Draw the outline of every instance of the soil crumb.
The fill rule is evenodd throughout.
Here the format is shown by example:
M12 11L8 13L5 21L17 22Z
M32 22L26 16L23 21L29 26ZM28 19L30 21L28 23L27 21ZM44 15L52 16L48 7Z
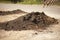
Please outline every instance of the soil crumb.
M0 23L0 29L9 30L16 30L14 31L18 30L20 31L23 30L34 30L43 29L43 30L47 28L48 27L50 26L48 25L58 24L58 20L54 18L52 18L48 16L43 12L33 12L29 13L26 15L20 17L14 20L8 22L2 23ZM16 9L16 11L17 11L17 10Z

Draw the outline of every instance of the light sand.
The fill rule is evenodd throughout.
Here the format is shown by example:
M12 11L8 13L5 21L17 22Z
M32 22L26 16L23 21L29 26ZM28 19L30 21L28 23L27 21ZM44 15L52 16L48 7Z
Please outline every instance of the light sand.
M60 23L56 25L54 25L46 29L48 29L43 31L43 32L38 32L33 30L22 30L22 31L4 31L4 30L0 30L0 40L60 40ZM32 11L34 10L34 11L40 11L40 10L45 9L43 11L45 11L46 14L52 17L54 17L58 19L60 19L60 16L59 16L60 14L59 13L60 13L60 7L55 7L54 5L53 7L48 7L48 8L41 8L39 5L35 5L36 6L28 5L26 6L24 5L22 6L21 4L20 6L16 7L16 5L13 6L13 5L12 6L8 7L9 5L5 4L5 7L2 7L0 6L1 9L3 9L4 8L4 10L8 10L9 9L10 10L11 9L12 10L12 9L18 9L18 7L21 9L23 9L23 10L27 11L27 10L31 12ZM0 16L0 22L6 22L6 21L10 21L15 19L23 15L25 15L25 14L13 14L13 15L5 15L5 16ZM4 4L2 6L4 6ZM15 6L15 8L13 8ZM35 34L36 32L37 34ZM57 10L59 10L57 11ZM50 14L50 13L52 13ZM60 20L59 21L60 22ZM23 6L24 6L24 7ZM26 8L25 8L26 7ZM30 8L29 7L30 7ZM41 9L40 9L41 8ZM25 9L26 9L26 10ZM46 10L46 11L45 10ZM48 14L49 13L49 14Z

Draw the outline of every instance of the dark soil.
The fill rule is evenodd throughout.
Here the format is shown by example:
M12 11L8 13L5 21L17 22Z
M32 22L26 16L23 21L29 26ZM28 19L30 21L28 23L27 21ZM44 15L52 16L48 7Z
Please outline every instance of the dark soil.
M26 14L28 15L22 16L14 20L8 22L2 23L0 23L0 29L9 30L16 30L14 31L19 30L19 31L22 30L34 30L41 29L45 29L51 25L54 24L58 24L58 20L54 18L52 18L44 14L46 13L43 12L34 12L30 13Z
M25 12L19 9L11 11L0 11L0 15L6 15L13 14L24 13L28 13L26 12Z

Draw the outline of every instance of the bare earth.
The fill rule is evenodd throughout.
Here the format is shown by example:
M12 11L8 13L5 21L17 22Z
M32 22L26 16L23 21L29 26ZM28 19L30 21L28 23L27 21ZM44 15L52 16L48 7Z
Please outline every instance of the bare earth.
M47 28L47 30L42 31L44 32L38 32L33 30L29 30L15 31L10 30L12 31L10 31L0 30L0 40L60 40L60 6L54 6L56 5L52 6L43 8L43 5L28 5L14 4L0 4L0 11L8 11L9 10L10 11L18 9L20 9L27 12L37 11L42 12L43 10L46 14L47 15L51 17L53 17L57 19L59 19L59 24L53 25L51 27ZM23 13L19 14L14 14L10 15L12 14L8 15L5 15L1 16L0 14L0 22L4 22L13 20L23 15L27 15L25 14L21 14Z

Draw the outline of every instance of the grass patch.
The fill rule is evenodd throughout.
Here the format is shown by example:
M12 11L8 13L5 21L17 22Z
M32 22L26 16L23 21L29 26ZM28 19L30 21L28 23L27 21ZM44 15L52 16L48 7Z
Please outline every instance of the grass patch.
M55 5L59 5L60 7L60 2L56 2L58 3L55 3Z
M23 0L25 1L19 3L26 4L41 4L41 0Z
M42 4L41 0L25 0L21 2L17 2L17 3L22 4ZM0 3L11 3L11 1L5 1L7 0L3 1L0 1Z
M11 1L0 1L0 3L11 3Z

